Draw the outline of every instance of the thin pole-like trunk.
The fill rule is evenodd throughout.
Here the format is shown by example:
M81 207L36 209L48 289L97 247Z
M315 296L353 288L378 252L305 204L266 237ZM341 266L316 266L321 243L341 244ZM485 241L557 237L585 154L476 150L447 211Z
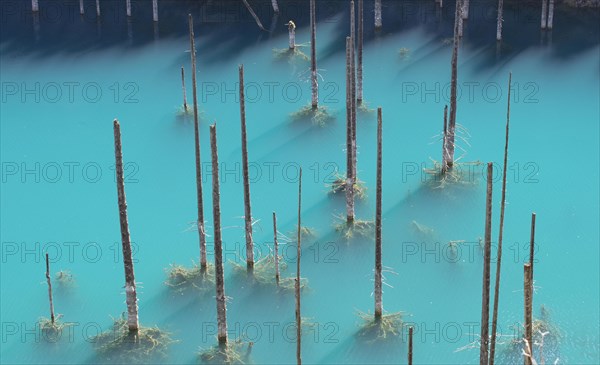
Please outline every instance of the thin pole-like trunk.
M37 12L39 11L39 7L38 0L32 0L32 12Z
M547 25L547 8L548 0L542 0L541 20L541 29L546 29Z
M127 206L124 185L123 168L120 123L115 119L114 125L115 158L116 162L115 167L116 171L118 200L119 214L122 245L124 269L125 275L125 283L126 301L128 316L127 320L128 326L130 332L137 332L139 327L138 316L138 308L136 287L130 237L128 224L127 211Z
M470 0L463 0L462 17L462 19L466 19L465 20L469 18L469 12L470 4Z
M279 264L278 245L277 225L276 214L277 213L273 212L273 225L274 245L274 249L275 271L275 277L277 286L279 286L280 280Z
M249 12L254 19L259 28L264 31L267 31L262 24L259 18L254 11L250 5L247 1L248 0L242 0L242 1Z
M375 276L374 280L375 284L374 292L375 302L375 320L380 320L382 316L382 250L381 233L382 197L382 110L380 106L377 111L377 156L376 169L377 173L376 182L376 205L375 228Z
M286 24L288 25L289 39L289 49L295 49L295 27L296 29L295 23L291 20Z
M126 0L126 11L127 17L131 17L132 14L131 9L131 0Z
M297 343L296 354L297 364L301 365L301 319L300 296L300 272L301 250L301 207L302 185L302 168L300 168L299 179L298 202L298 213L297 236L297 265L295 285L295 289L296 309L295 313L296 323L296 327Z
M533 284L534 261L535 241L535 233L536 217L536 213L532 213L531 217L531 221L530 242L530 260L529 262L531 266L531 280Z
M409 327L409 331L408 348L408 365L412 365L413 363L413 326Z
M491 248L491 236L492 202L493 178L493 165L490 161L487 166L487 180L486 203L485 231L484 236L484 247L483 278L482 301L481 332L480 359L480 365L487 365L489 358L488 348L489 334L489 306L490 284L490 270Z
M375 24L375 28L376 30L380 30L382 26L382 7L381 0L375 0L374 8Z
M181 79L182 83L183 99L183 103L184 111L187 112L188 110L187 99L186 94L185 81L185 77L184 68L182 65L181 70Z
M153 20L154 22L158 22L158 0L152 0L153 14Z
M346 201L347 223L350 224L354 221L354 190L353 169L352 138L352 104L351 81L352 76L351 59L351 37L346 37L346 135L347 133L346 144L347 164L345 192L346 196Z
M227 344L226 300L224 284L224 275L222 251L222 243L220 214L220 197L219 176L218 153L217 147L216 124L210 125L210 136L212 163L212 186L213 208L214 242L215 266L216 302L217 312L218 340L219 344Z
M446 162L447 169L452 168L454 160L455 144L456 113L457 103L457 72L458 52L459 34L458 36L459 29L460 7L460 0L457 0L455 15L453 49L451 63L451 84L450 107L449 123L448 125L447 142L448 156L449 158Z
M279 9L277 0L272 0L272 5L273 11L277 14L279 13Z
M532 299L533 294L532 285L532 268L530 263L526 263L528 264L524 264L524 313L525 331L524 336L528 343L529 347L530 354L529 355L533 356L533 348L532 313ZM528 356L524 356L524 361L525 365L532 365L531 357Z
M552 29L553 27L554 7L554 0L549 0L548 18L547 23L547 27L548 29Z
M502 254L503 232L506 195L507 169L508 155L509 132L510 114L510 107L511 87L512 73L509 74L508 93L507 118L506 124L505 143L503 167L502 192L500 213L499 236L498 240L496 272L494 292L494 296L492 322L492 327L490 347L489 364L494 365L496 338L499 300Z
M497 41L498 41L502 40L502 36L503 18L503 0L499 0L498 3L497 25L497 32L496 37Z
M357 104L356 95L356 56L355 45L356 41L355 28L355 13L354 0L351 1L350 15L351 19L350 18L351 48L351 96L352 136L352 172L353 184L356 184L357 176L357 150L356 127L356 108Z
M316 9L315 0L310 0L310 15L311 37L311 79L312 99L311 101L312 109L318 109L318 88L316 50Z
M358 28L357 63L357 99L358 105L362 105L363 95L363 35L364 31L363 10L363 0L358 0Z
M207 265L206 250L206 241L204 217L203 207L202 178L200 152L200 147L198 111L197 92L196 69L196 58L195 39L193 25L193 19L190 13L189 16L190 51L191 54L192 72L193 101L194 119L195 151L196 183L197 201L197 209L198 217L197 226L199 234L200 254L200 262L201 270L206 270Z
M462 38L463 36L464 27L463 14L463 5L459 6L458 29L458 34L459 38Z
M96 0L96 9L97 17L100 17L101 15L100 4L100 0Z
M84 7L83 0L79 0L79 3L80 15L84 15L85 10Z
M245 108L244 83L244 70L243 65L239 65L239 86L240 106L241 128L242 163L244 199L244 210L246 249L247 270L253 270L254 262L252 228L252 220L250 194L247 143L246 127Z
M55 322L55 316L53 302L52 287L50 273L49 256L47 252L45 256L46 264L46 278L48 286L48 291L50 310L50 315L51 323L54 324Z
M445 104L444 111L443 135L442 142L442 174L445 174L447 170L447 162L449 159L448 153L449 153L447 145L448 121L447 122L448 112L448 106L446 105Z

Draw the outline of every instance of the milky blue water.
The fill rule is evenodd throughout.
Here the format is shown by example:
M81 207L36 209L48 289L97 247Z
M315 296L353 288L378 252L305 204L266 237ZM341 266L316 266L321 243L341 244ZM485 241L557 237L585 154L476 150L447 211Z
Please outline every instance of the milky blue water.
M198 350L215 344L215 294L179 295L165 287L165 270L173 263L189 265L198 258L198 233L189 227L196 218L193 122L177 115L182 103L180 67L185 66L188 102L192 103L186 9L170 12L165 1L158 30L152 28L147 3L140 3L129 35L124 18L101 25L75 17L60 24L42 17L38 30L22 4L15 11L4 4L1 50L2 101L0 130L2 170L1 220L2 248L1 279L2 363L98 363L91 336L110 327L112 318L125 311L120 236L114 175L113 118L121 122L130 230L135 252L141 324L167 329L177 341L168 348L166 363L196 363ZM531 212L537 212L534 317L544 305L561 339L547 354L549 360L573 364L600 364L599 305L599 85L600 81L598 35L586 22L574 23L572 10L561 9L553 35L541 36L536 21L525 21L529 9L506 24L507 40L498 56L494 37L495 23L473 14L460 50L458 121L471 136L458 152L464 162L495 162L493 236L495 246L498 231L508 74L513 72L508 180L499 322L503 342L509 342L523 319L523 263L528 262ZM322 127L290 116L310 101L307 61L274 58L274 49L287 47L286 20L279 17L273 34L257 31L252 20L211 23L200 21L196 25L201 138L209 259L213 261L208 126L216 121L221 172L222 226L226 260L244 262L244 246L239 113L236 88L238 64L244 63L252 203L257 257L265 256L272 245L271 213L276 210L280 233L291 236L296 223L298 168L303 167L302 221L317 233L303 242L302 275L310 281L302 296L302 314L317 324L303 339L303 360L307 363L406 363L406 331L399 341L369 343L356 336L362 322L357 311L372 312L374 240L358 238L348 242L335 231L336 215L345 213L344 198L327 193L335 171L345 172L345 44L347 12L326 11L319 19L317 47L321 103L335 119ZM389 312L405 311L404 320L415 327L414 362L428 364L477 363L479 327L481 313L482 257L478 242L484 230L484 165L470 166L472 185L435 190L425 186L423 168L440 159L443 105L448 103L451 47L443 40L450 36L453 4L437 27L434 14L405 26L390 20L379 35L372 32L371 3L365 4L367 34L364 51L364 98L370 108L383 108L383 263L387 268L383 307ZM295 363L294 302L290 294L255 289L233 274L229 263L225 271L230 337L253 341L253 363ZM367 187L367 198L357 201L357 218L373 220L375 205L376 120L373 111L358 114L358 172ZM54 304L63 321L74 323L57 343L47 343L34 328L39 317L49 316L43 254L49 252L52 271L69 270L76 282L67 288L54 281ZM282 245L289 276L295 273L295 244ZM296 42L309 44L308 18L299 16ZM464 241L453 255L447 247L448 241ZM509 363L504 344L499 346L501 362ZM197 6L189 5L197 18L206 20ZM78 9L73 2L64 2L61 9ZM397 10L397 4L389 4L383 12Z

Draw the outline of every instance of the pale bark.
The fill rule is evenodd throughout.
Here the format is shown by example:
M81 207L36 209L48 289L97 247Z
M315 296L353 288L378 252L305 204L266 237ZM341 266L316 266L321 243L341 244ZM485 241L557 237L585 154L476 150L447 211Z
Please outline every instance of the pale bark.
M534 263L535 240L535 233L536 217L536 213L532 213L531 217L531 221L530 242L530 258L529 262L531 266L531 278L533 284Z
M85 10L84 7L83 0L79 0L79 5L80 15L84 15Z
M381 29L382 25L382 7L381 0L375 0L374 9L375 22L375 26L376 30Z
M312 97L311 104L313 109L318 109L318 78L317 71L316 48L316 9L315 0L310 0L310 15L311 37L311 83Z
M502 40L502 36L503 18L503 0L498 0L498 4L497 25L497 32L496 37L497 41L498 41Z
M131 9L131 0L126 0L126 13L128 17L131 17L132 14Z
M548 0L542 0L541 20L541 27L542 29L546 29L547 25L547 8Z
M279 13L279 9L277 0L272 0L272 7L275 13Z
M548 11L547 28L552 30L553 26L554 9L554 5L555 1L553 0L549 0L549 7Z
M154 22L158 22L158 0L152 0L153 14L153 20Z
M37 12L39 11L39 7L38 0L32 0L32 12Z
M96 0L96 9L97 17L100 17L101 16L100 1L101 0Z
M294 49L295 47L295 27L296 29L295 23L291 20L286 24L288 25L289 39L289 49Z

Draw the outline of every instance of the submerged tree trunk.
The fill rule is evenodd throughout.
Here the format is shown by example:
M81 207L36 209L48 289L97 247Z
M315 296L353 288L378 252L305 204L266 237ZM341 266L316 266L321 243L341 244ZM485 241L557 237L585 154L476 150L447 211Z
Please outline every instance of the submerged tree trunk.
M357 60L358 64L357 69L357 101L358 105L362 105L363 95L363 35L364 31L363 16L363 0L358 0L358 39Z
M409 332L408 351L408 365L412 365L413 363L413 326L409 327Z
M491 247L492 192L493 184L493 165L490 161L487 166L487 181L486 204L486 208L484 244L483 281L482 300L481 331L480 360L480 365L487 365L489 357L488 351L489 331L489 306L490 284L490 269Z
M273 11L277 14L279 13L279 9L277 0L272 0L272 5Z
M375 0L374 8L375 24L375 28L376 30L380 30L382 26L382 7L381 0Z
M455 143L456 113L457 103L457 66L459 35L459 24L461 1L457 0L455 15L454 30L454 37L451 64L451 84L450 107L450 111L448 128L447 139L448 159L446 162L446 169L452 169L454 161Z
M50 310L50 319L52 324L56 323L55 322L55 316L53 302L52 287L50 274L49 257L48 253L45 254L46 266L46 278L48 287L48 291Z
M245 217L244 215L245 225L246 255L247 269L252 271L254 264L252 226L251 203L250 199L249 176L246 129L245 107L244 84L244 70L243 65L239 65L239 81L241 128L242 164L243 172L244 207Z
M498 3L497 25L497 30L496 37L497 41L498 41L502 40L502 36L503 18L503 0L499 0Z
M462 15L462 19L466 19L465 20L469 18L469 12L470 4L470 0L463 0Z
M116 161L115 168L116 172L120 226L122 244L123 258L125 277L125 283L126 301L128 316L127 321L128 327L130 332L137 332L139 327L138 316L138 309L136 287L133 262L127 215L127 206L124 185L121 139L120 127L119 123L115 118L114 125L115 159Z
M154 22L158 22L158 0L152 0L153 12L153 20Z
M377 111L377 157L376 168L377 172L376 189L376 206L375 229L375 276L374 280L375 284L374 292L375 300L375 320L380 320L382 316L382 250L381 233L382 197L382 110L380 106Z
M300 168L299 179L298 202L297 243L297 265L295 285L296 312L295 310L296 325L297 345L296 352L297 364L301 365L301 324L300 291L300 286L301 282L300 273L301 249L301 207L302 185L302 168Z
M79 3L80 15L84 15L84 11L85 11L84 7L83 0L79 0Z
M295 28L296 28L295 24L291 19L286 25L288 26L289 38L289 49L295 49Z
M315 0L310 0L310 15L311 37L311 81L312 97L311 104L313 109L318 109L318 88L316 50L316 9Z
M39 7L38 0L32 0L32 12L37 12L39 11Z
M532 279L532 268L530 263L526 263L528 264L524 264L524 317L525 329L524 338L528 341L530 355L533 356L533 340L532 317L532 299L533 294ZM524 361L526 365L532 365L531 357L527 356L524 356Z
M131 0L126 0L126 11L127 17L131 17L132 13L131 12Z
M352 74L351 61L351 37L346 37L346 132L347 136L346 141L347 166L345 187L346 201L347 223L350 224L354 221L354 201L353 154L352 137L353 139L352 126L352 104L351 81Z
M449 153L447 143L448 137L447 139L448 123L447 118L448 110L448 106L446 105L445 104L444 111L443 135L442 140L442 174L445 174L447 170L447 162L450 158L448 154Z
M554 7L554 0L549 0L548 18L547 23L547 27L548 29L552 29L553 27Z
M506 195L507 167L508 157L509 130L510 116L510 108L511 86L512 73L509 74L508 93L507 120L506 124L505 143L503 167L502 192L500 213L499 236L498 240L496 272L494 292L494 296L492 322L492 328L490 345L489 362L490 365L494 365L495 350L497 331L497 324L499 300L502 254L503 232Z
M217 312L218 338L219 345L227 343L226 298L224 284L224 274L222 252L222 243L220 213L220 198L219 177L218 154L217 146L216 125L214 124L210 126L210 136L212 163L212 185L213 207L214 241L215 267L216 298Z
M546 29L547 25L547 4L548 0L542 0L541 21L541 29Z
M200 252L200 264L202 270L206 270L207 265L206 250L206 241L204 217L203 206L202 181L199 129L197 94L196 69L196 60L195 39L193 27L193 19L190 13L189 15L190 52L191 53L192 73L193 100L194 118L195 152L195 157L197 197L197 209L198 217L197 226L199 234Z
M274 251L275 277L277 286L279 286L280 281L279 262L278 247L277 226L276 214L277 213L273 212L273 224L274 246Z
M101 13L100 6L100 0L96 0L96 9L97 17L100 17Z

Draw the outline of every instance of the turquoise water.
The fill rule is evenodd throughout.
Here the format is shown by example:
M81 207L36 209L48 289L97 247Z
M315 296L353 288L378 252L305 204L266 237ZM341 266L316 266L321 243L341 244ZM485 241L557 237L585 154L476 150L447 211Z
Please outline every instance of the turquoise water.
M180 66L186 66L188 102L192 101L188 45L184 23L173 26L182 32L137 44L135 39L153 37L151 26L137 21L132 43L61 52L7 52L15 44L3 43L1 124L2 196L2 258L1 271L2 363L97 363L90 337L110 327L112 318L125 311L114 168L112 120L117 117L121 123L131 238L134 243L141 323L167 329L178 342L169 347L167 363L194 363L198 349L214 345L215 304L213 292L201 296L173 294L163 283L170 263L189 264L198 257L198 233L189 228L196 217L193 122L176 116L181 104ZM233 52L239 42L205 30L212 24L197 25L198 76L203 92L200 96L202 160L209 163L208 124L218 123L223 237L227 260L243 262L244 243L239 110L236 98L237 64L245 64L249 155L255 175L251 187L257 255L264 255L272 245L271 211L277 211L280 232L292 236L296 218L297 168L304 167L302 224L316 229L316 237L303 241L302 275L310 281L302 297L302 314L318 324L303 340L303 360L307 363L405 363L407 333L400 342L368 343L355 337L361 323L356 311L372 311L373 242L367 238L347 242L334 231L335 215L344 213L344 199L327 193L334 170L345 171L345 118L342 14L321 19L318 25L320 100L336 119L322 128L289 116L310 101L307 61L274 60L273 49L287 47L285 30L249 39L245 47ZM463 161L495 162L500 173L503 155L508 72L513 72L509 166L499 327L505 335L515 334L510 326L522 322L522 264L528 261L530 213L537 212L534 317L544 304L561 334L560 344L550 352L564 364L596 364L600 362L598 185L599 143L599 45L561 57L555 50L571 39L554 34L554 46L544 40L496 61L493 37L482 45L475 19L459 55L459 82L463 88L457 119L471 134ZM383 215L383 261L393 272L387 273L383 307L390 312L405 311L405 321L415 326L414 362L443 364L478 363L479 348L456 350L476 341L480 330L482 261L477 239L483 236L484 206L483 165L473 168L474 185L458 189L432 190L423 186L421 169L440 157L441 145L434 136L440 132L449 76L451 48L441 40L450 34L418 26L367 36L364 52L364 98L370 107L383 107L384 138ZM295 359L293 296L268 290L255 290L233 273L229 263L225 273L230 336L253 340L253 363L293 363ZM70 270L76 283L67 289L54 282L55 308L65 322L75 322L67 337L50 344L35 335L35 322L48 312L43 253L50 252L53 271ZM357 217L374 219L376 123L373 113L360 113L358 120L358 173L367 186L367 198L357 202ZM210 175L206 164L204 177L206 225L212 238ZM499 174L494 185L493 238L497 239L501 184ZM289 267L285 275L294 275L295 251L293 242L283 252ZM449 240L464 240L455 258L445 247ZM308 27L299 21L297 43L309 41ZM430 235L415 231L413 221L434 229ZM220 24L219 31L230 32L241 24ZM522 29L538 34L534 23ZM400 56L399 48L409 48L408 56Z

